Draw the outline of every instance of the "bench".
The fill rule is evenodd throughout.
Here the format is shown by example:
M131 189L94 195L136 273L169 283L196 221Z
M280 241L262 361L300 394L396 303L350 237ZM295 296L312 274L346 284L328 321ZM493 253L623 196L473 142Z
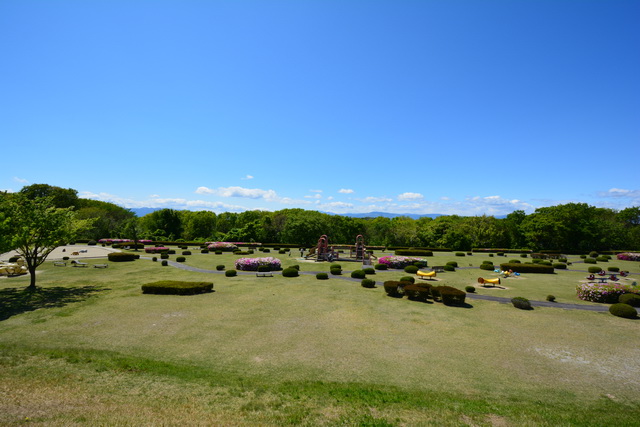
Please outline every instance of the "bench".
M53 264L55 266L66 266L66 262L64 261L54 261Z
M439 272L442 273L444 272L444 266L433 266L431 270L437 273Z
M96 268L108 268L108 264L94 264L93 267Z
M256 277L273 277L273 276L272 272L256 272Z
M88 263L86 263L78 261L73 260L71 263L73 267L87 267L88 265Z

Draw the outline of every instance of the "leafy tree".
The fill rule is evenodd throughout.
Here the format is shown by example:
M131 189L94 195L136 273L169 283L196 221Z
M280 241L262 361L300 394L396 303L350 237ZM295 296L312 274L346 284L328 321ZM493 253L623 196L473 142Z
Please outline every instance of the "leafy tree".
M25 259L30 276L30 282L28 289L34 290L36 286L36 270L46 259L49 254L57 247L66 244L75 238L78 228L87 223L76 223L75 215L71 208L57 208L52 205L52 197L30 199L20 194L8 200L7 209L8 213L9 233L8 231L9 246L16 249L17 253Z
M149 235L157 239L162 235L170 240L178 239L182 234L182 222L180 213L178 211L171 209L162 209L148 214L141 218L140 224L143 230Z
M216 233L216 227L217 217L215 213L210 211L199 211L195 212L186 212L183 218L184 231L183 232L183 238L189 241L202 240L213 240Z
M51 198L51 202L54 207L63 208L67 208L77 206L78 202L77 190L71 189L63 189L63 188L46 184L31 184L33 185L26 186L21 189L19 193L30 199L35 199L49 197Z

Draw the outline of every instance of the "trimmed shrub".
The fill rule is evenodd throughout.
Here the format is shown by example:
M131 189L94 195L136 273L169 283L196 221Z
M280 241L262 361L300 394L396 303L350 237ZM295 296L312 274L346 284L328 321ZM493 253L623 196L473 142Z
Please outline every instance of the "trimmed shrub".
M287 268L285 268L282 272L282 276L285 277L298 277L299 275L299 273L298 269L291 267Z
M516 259L513 259L509 260L509 263L521 263L521 260Z
M480 265L480 269L486 270L489 271L493 271L495 268L493 264L489 262L484 262Z
M403 294L403 289L405 285L403 284L399 281L387 281L383 283L383 285L384 289L388 296L395 297L401 297Z
M362 270L355 270L351 272L351 278L361 279L365 279L366 277L366 275L364 271Z
M528 256L528 254L524 253L523 253L519 255L523 258L527 258Z
M426 260L414 257L396 256L390 256L384 256L379 258L378 261L381 264L386 264L390 268L400 269L405 267L409 265L415 265L421 267L427 267L427 262Z
M160 256L161 259L165 259L165 260L169 258L169 257L168 253L161 253Z
M535 264L539 264L542 263L543 260L540 258L533 258L531 262Z
M225 270L225 265L217 265L216 268L217 271L221 271Z
M182 250L182 255L189 256L187 255L192 255L191 251L187 250L183 251Z
M62 259L65 261L68 261L70 258L68 256L64 256ZM10 258L9 262L14 262L16 261L11 261L11 260Z
M317 273L316 275L316 279L321 280L328 280L329 278L328 274L326 273Z
M584 261L584 263L592 264L596 264L597 262L598 261L594 258L585 258Z
M108 260L112 262L122 262L133 261L139 257L139 254L136 258L136 254L129 253L123 252L112 252L108 254Z
M176 254L176 251L172 249L170 249L166 252L171 255L172 254Z
M593 251L589 253L589 257L594 258L598 257L599 255L597 251Z
M504 252L497 252L496 255L499 256L504 256Z
M558 258L558 262L565 263L569 262L568 261L567 258Z
M340 268L341 270L342 266L341 265L336 263L331 263L333 264L330 264L329 268L331 269L336 268Z
M588 272L593 274L598 273L603 270L599 267L590 266L589 268L588 266Z
M454 261L450 261L445 264L448 265L452 266L456 268L458 267L458 262Z
M415 283L415 278L411 276L404 276L400 278L401 283L402 282L410 282L411 284Z
M494 257L494 255L495 254L491 253L490 252L489 257Z
M466 292L449 286L438 286L432 288L432 293L435 289L439 295L442 302L446 305L460 305L464 304L466 296Z
M179 262L185 262L186 260L186 258L182 256L180 256L176 258L176 261Z
M271 267L268 265L259 265L257 271L260 272L266 273L267 272L271 272Z
M233 277L237 275L237 271L235 269L225 270L225 276L228 277Z
M596 256L596 261L599 262L608 262L610 258L606 256L598 256L597 258Z
M620 296L618 300L619 303L627 304L634 307L640 307L640 294L632 293L627 293L620 295Z
M567 265L564 263L554 263L551 265L555 268L553 269L567 269Z
M456 252L455 255L456 256L464 257L466 254L463 252Z
M469 293L475 293L476 289L474 286L466 286L465 289L466 292Z
M331 274L334 275L341 275L342 273L342 269L340 268L331 268L330 271Z
M443 270L448 271L456 271L456 268L452 265L447 264L443 266Z
M546 300L550 302L555 302L556 297L553 295L547 295Z
M300 266L298 265L293 265L288 268L293 268L299 271L300 271Z
M205 248L206 249L202 249L201 248L200 253L204 254L208 254L209 252L209 250Z
M512 270L519 273L529 273L550 274L554 274L554 269L552 266L539 264L531 264L527 263L517 264L506 263L499 266L502 271L507 271Z
M522 297L516 297L511 299L511 301L514 307L524 310L532 310L533 308L531 305L530 301L526 298Z
M158 258L154 256L153 258L152 256L152 261L154 262L158 262L157 261Z
M364 268L363 271L368 275L375 274L375 269L370 267L366 268Z
M218 251L218 250L214 252L216 255L221 255L222 253L222 251Z
M419 269L420 268L414 265L411 265L409 266L404 267L404 271L407 273L412 274L416 274Z
M97 245L97 242L94 240L90 240L86 243L88 244L86 245L93 246Z
M606 268L608 269L606 270L613 272L618 272L620 271L619 267L611 266Z
M425 286L420 286L416 284L410 284L405 286L404 286L403 290L405 295L411 300L418 301L426 301L431 295L431 285Z
M377 270L387 270L388 268L389 267L385 264L375 264L374 268Z
M213 287L213 283L209 282L194 282L172 281L160 281L142 285L142 292L145 294L181 295L193 295L212 291Z
M620 303L616 303L609 307L609 312L615 316L625 318L633 319L637 317L637 310L629 304Z
M361 282L361 286L367 288L375 288L375 281L370 279L363 279Z
M162 266L166 266L168 265L168 261L166 260L162 260L161 263Z

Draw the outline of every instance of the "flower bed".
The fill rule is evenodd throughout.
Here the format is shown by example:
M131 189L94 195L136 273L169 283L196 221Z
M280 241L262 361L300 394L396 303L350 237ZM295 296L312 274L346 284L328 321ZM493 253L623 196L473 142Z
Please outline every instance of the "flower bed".
M640 289L627 284L617 283L585 283L581 284L576 287L578 298L587 301L606 303L617 303L620 295L627 293L636 293L640 294Z
M427 261L422 258L403 256L393 256L383 256L378 259L378 263L386 265L390 268L401 269L407 266L412 265L419 262L423 266L427 266Z
M148 253L161 253L165 251L169 251L169 248L167 247L147 247L149 248L145 248L145 252Z
M276 271L281 270L281 262L279 259L271 257L264 257L262 258L238 258L235 262L235 266L237 270L248 271L258 271L258 266L269 266L272 271Z
M207 247L209 250L218 251L229 251L229 252L237 250L238 248L236 244L229 242L207 242Z
M617 254L617 259L619 260L636 261L640 261L640 253L619 253L621 254Z

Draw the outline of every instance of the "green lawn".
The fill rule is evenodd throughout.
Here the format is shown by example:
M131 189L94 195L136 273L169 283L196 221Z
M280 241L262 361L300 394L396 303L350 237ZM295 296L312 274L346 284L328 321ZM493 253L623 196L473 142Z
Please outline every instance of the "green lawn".
M25 296L27 277L0 280L0 378L0 424L18 424L26 420L47 425L90 424L368 425L637 425L640 400L640 321L617 318L606 313L546 308L522 311L505 304L467 298L470 307L462 308L386 297L382 287L367 290L356 283L331 276L327 281L317 281L314 276L258 278L251 274L228 278L223 275L189 272L143 259L127 263L111 263L108 269L42 266L38 277L39 293ZM494 257L479 255L457 257L450 253L438 253L428 259L430 266L457 260L461 270L438 274L438 283L459 287L475 284L479 294L544 300L551 293L561 302L592 304L575 298L575 286L587 273L563 270L553 275L527 275L502 281L505 289L484 289L476 285L477 276L493 277L497 274L476 268L488 258L497 264L518 256ZM163 279L214 282L214 293L193 296L142 295L140 284ZM185 264L212 270L220 263L232 269L234 254L202 254L193 249ZM285 265L299 264L303 271L328 271L328 263L301 262L292 250L292 256L257 253L253 256L279 256ZM399 271L389 271L370 276L379 283L406 275ZM612 265L640 274L639 263L611 261ZM345 277L360 264L342 262ZM572 269L587 271L576 256Z

